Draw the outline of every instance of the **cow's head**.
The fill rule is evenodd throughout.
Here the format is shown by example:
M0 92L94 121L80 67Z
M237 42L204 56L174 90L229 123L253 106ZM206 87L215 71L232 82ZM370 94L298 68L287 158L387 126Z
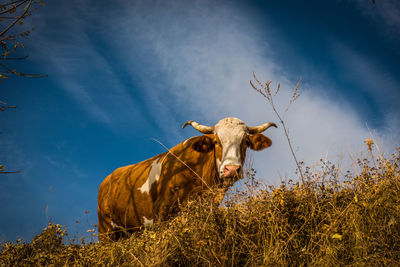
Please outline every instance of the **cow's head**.
M213 149L215 150L215 156L219 177L224 180L229 180L234 181L243 177L243 164L245 159L247 146L248 147L253 150L259 151L271 146L272 142L270 139L261 133L272 126L277 127L274 123L269 122L259 126L253 127L248 127L244 122L237 118L228 117L221 120L213 127L201 125L193 121L189 121L184 124L183 127L190 125L205 135L197 139L192 148L200 152L208 152Z

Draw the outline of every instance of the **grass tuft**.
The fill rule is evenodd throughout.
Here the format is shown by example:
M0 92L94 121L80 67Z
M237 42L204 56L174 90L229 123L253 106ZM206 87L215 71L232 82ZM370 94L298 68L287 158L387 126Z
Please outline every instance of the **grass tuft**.
M259 181L255 181L255 171L247 171L248 179L247 188L229 192L221 206L215 205L213 193L186 204L178 216L169 221L156 224L117 242L101 243L64 244L63 237L67 234L63 227L52 223L47 227L29 243L20 241L1 244L0 266L45 265L88 265L163 266L268 266L273 265L296 266L300 265L331 266L343 265L396 266L400 260L400 149L389 158L373 155L373 147L366 142L368 149L367 157L355 160L355 173L345 172L330 162L321 161L321 170L317 172L306 167L302 169L305 179L303 184L290 181L277 187L269 186L263 190Z

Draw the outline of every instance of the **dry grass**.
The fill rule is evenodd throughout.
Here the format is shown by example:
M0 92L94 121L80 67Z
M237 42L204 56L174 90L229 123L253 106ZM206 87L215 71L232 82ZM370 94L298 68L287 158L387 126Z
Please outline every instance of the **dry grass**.
M222 206L215 205L212 196L199 199L184 206L181 213L173 220L157 224L120 241L101 244L64 244L63 237L66 233L62 226L51 224L29 244L20 241L1 244L0 266L49 265L62 265L169 266L268 266L272 265L287 266L309 265L318 266L356 265L379 266L383 265L394 266L400 262L400 150L390 158L375 155L371 147L366 156L355 161L355 173L343 173L334 165L328 162L321 161L321 172L312 172L310 168L303 168L305 182L301 185L289 181L276 188L262 189L254 179L254 172L247 173L249 181L245 190L230 192Z

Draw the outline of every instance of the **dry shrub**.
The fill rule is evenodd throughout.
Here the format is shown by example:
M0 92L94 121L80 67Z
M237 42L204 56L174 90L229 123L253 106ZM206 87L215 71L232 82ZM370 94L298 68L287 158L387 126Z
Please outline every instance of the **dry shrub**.
M370 266L381 265L396 266L400 260L400 150L388 159L374 155L370 149L367 157L356 160L356 173L347 172L342 174L340 168L328 162L321 161L321 171L313 172L308 168L303 168L305 182L301 185L290 181L278 187L270 187L263 189L254 182L254 172L247 173L252 181L246 190L231 191L220 206L213 203L215 196L211 193L207 196L188 203L184 206L178 216L169 221L156 224L117 242L78 245L74 244L65 245L62 241L65 232L61 226L51 224L29 243L24 243L20 240L15 243L4 243L1 248L0 259L0 266L47 265L72 265L161 266L260 266L281 265L286 266L311 265L315 266L364 265Z

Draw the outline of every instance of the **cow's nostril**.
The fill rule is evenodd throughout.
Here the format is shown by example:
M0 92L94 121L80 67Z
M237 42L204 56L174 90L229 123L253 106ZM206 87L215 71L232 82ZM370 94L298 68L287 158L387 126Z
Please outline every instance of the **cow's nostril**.
M241 166L237 165L228 165L224 166L224 173L226 177L232 177L237 176L237 175L240 170Z

